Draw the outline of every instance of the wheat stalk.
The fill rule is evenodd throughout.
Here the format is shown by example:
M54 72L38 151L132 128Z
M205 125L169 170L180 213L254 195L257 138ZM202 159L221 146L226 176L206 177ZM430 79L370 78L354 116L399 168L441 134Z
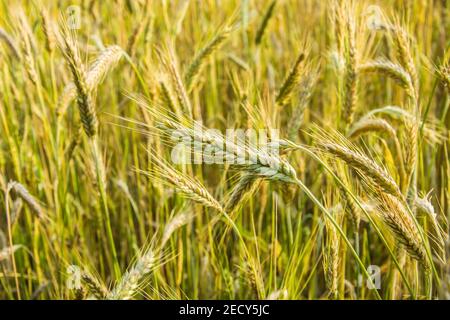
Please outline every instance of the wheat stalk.
M97 137L98 127L98 121L92 97L92 89L87 82L88 76L84 65L81 60L73 35L69 33L67 26L64 26L63 35L60 39L60 46L71 71L73 80L77 95L77 102L81 121L85 132L89 139L89 145L92 159L94 163L96 176L96 181L100 195L101 207L104 215L106 231L108 240L112 254L112 263L116 277L120 277L120 270L112 231L106 191L106 178L104 162L101 153ZM107 55L109 59L104 56L95 62L92 70L96 70L91 75L91 81L98 81L111 61L111 56L115 56L112 52L120 51L118 47Z

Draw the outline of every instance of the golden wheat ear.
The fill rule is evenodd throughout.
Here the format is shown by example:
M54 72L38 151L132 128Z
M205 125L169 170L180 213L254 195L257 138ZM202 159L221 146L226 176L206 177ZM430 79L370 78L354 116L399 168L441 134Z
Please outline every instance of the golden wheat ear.
M91 65L85 75L85 83L86 87L89 92L95 92L100 84L110 71L114 68L124 55L122 48L116 45L112 45L102 50L95 60ZM60 116L64 114L69 105L77 96L78 89L74 82L73 82L66 85L62 93L59 101L58 112Z
M0 40L2 40L8 47L15 58L19 59L20 57L20 53L16 43L12 36L8 33L2 28L0 28Z
M404 246L409 255L420 262L425 268L429 269L429 263L425 244L422 240L418 227L402 202L395 197L380 191L379 196L379 211L381 216L392 232L397 241Z
M29 193L29 192L21 183L14 181L10 181L7 186L7 189L12 191L15 195L21 198L29 207L31 211L32 211L41 218L45 218L45 214L43 209L41 205L37 199Z
M62 32L59 38L60 42L59 45L62 51L71 72L74 85L76 92L77 103L82 124L86 135L91 138L97 134L98 128L98 121L94 104L87 81L87 73L85 65L83 63L73 34L62 21Z

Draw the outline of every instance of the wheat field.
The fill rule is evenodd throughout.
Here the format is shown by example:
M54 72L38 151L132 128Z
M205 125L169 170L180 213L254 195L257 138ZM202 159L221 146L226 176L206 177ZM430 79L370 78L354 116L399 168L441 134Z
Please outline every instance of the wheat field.
M449 144L450 112L450 2L435 0L375 0L371 1L333 0L216 0L12 1L0 0L0 299L450 299L449 228L447 222L450 212L450 161Z

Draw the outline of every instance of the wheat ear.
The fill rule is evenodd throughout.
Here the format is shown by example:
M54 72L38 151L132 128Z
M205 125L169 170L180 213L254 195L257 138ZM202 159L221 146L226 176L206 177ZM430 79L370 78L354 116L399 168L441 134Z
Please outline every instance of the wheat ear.
M85 79L87 90L91 92L97 89L97 88L110 70L118 63L123 56L123 52L122 48L116 45L112 45L104 49L99 55L89 68L89 70L86 74ZM77 95L77 88L74 82L67 84L62 93L59 102L59 106L58 110L61 115L64 114L67 107L70 103Z
M108 292L104 285L102 284L94 277L89 273L85 271L84 270L81 274L81 279L82 283L86 288L88 293L94 296L95 298L100 299L104 299L108 294Z
M278 92L276 99L276 103L281 106L285 105L289 100L291 96L296 85L300 82L301 78L301 71L302 69L301 64L305 57L305 56L302 52L297 58L293 66Z
M339 184L340 191L342 196L345 201L350 217L350 219L356 232L358 232L360 224L361 218L361 211L359 207L357 205L347 189L348 188L350 187L348 180L345 176L341 174L337 170L337 175L341 181L345 184L347 188L346 188L342 185Z
M314 69L307 73L299 85L299 100L293 111L293 113L288 124L288 135L290 140L295 140L298 134L299 129L303 122L304 115L312 94L313 90L318 78L318 69Z
M371 118L363 118L363 119L354 124L350 130L347 136L351 139L355 139L364 134L370 132L378 132L385 133L392 138L396 136L396 131L387 121L383 119Z
M44 212L40 204L39 203L28 191L21 183L14 181L10 181L7 186L7 189L10 190L24 201L35 214L42 218L45 217Z
M323 150L326 152L336 156L342 160L351 167L358 170L363 177L368 177L375 185L381 188L388 193L393 195L403 200L403 196L394 180L387 172L387 171L365 155L358 151L353 150L345 146L335 143L331 143L322 141L320 144Z
M234 188L233 188L231 193L226 203L225 207L225 211L231 214L233 212L237 210L241 206L245 203L246 199L254 193L259 186L261 181L250 174L245 174L240 177L238 182Z
M374 61L368 62L359 66L358 68L358 72L363 73L370 73L377 72L381 74L385 75L397 82L400 86L404 88L409 97L414 101L416 101L416 95L414 86L411 77L405 69L401 66L390 61L383 59L379 59Z
M413 86L416 91L418 90L418 85L419 81L418 79L418 75L414 61L410 41L410 37L411 38L404 28L403 29L398 20L395 24L391 29L391 32L393 32L393 37L396 45L397 51L397 55L400 62L410 76Z
M354 12L348 12L346 20L347 33L346 42L345 63L344 86L344 120L346 125L350 125L353 121L354 113L356 108L357 100L357 80L358 75L357 70L358 61L357 58L356 35L356 24L353 17Z
M29 33L27 32L28 28L27 29L28 24L24 15L20 13L19 18L19 31L22 39L21 44L21 49L22 53L21 55L24 66L29 79L36 86L39 82L39 75L37 70L35 61L34 56L35 56L32 49L31 37Z
M107 299L112 300L129 300L133 298L137 293L142 282L149 273L155 268L156 264L156 256L154 251L150 248L144 252L144 254L139 257L136 262L122 277L118 284L114 288L107 296Z
M181 212L181 213L176 215L166 223L161 239L161 243L160 246L161 248L165 246L165 245L168 241L173 233L180 228L188 223L193 219L194 215L185 212Z
M127 51L130 57L133 57L135 54L136 47L139 40L147 25L149 20L148 16L146 16L142 18L138 24L134 29L128 41L127 46Z
M207 207L212 208L220 212L224 212L224 210L220 204L207 190L201 183L177 170L166 162L153 154L153 153L149 151L149 155L154 163L154 165L150 171L140 171L143 173L152 178L152 179L168 186L173 187L184 196Z
M334 299L338 299L338 289L339 269L340 257L339 259L340 242L340 238L335 227L328 218L325 221L326 232L326 245L322 247L323 255L323 265L326 285L328 289L330 297ZM340 219L335 215L336 221L340 221Z
M228 37L232 29L227 27L220 31L196 54L186 70L184 78L185 80L187 90L191 91L197 82L198 77L205 65L208 59L225 41Z
M42 8L40 13L42 22L42 28L45 38L45 44L46 50L50 53L54 52L54 51L56 44L56 38L54 26L49 16L48 10L44 8Z
M172 87L174 90L176 96L177 102L181 109L189 115L191 116L193 115L192 111L192 107L184 84L179 72L176 62L175 56L172 50L168 50L168 54L166 56L159 52L158 52L161 62L167 71L169 76L170 76Z
M425 245L422 240L418 228L402 202L393 196L379 191L379 210L383 219L393 233L398 242L402 244L410 256L422 263L424 267L428 268L427 254Z
M0 28L0 40L3 40L13 54L15 58L20 58L20 53L13 38L2 28Z
M85 132L89 137L93 137L97 134L98 126L98 122L92 99L89 88L87 84L87 74L84 65L81 60L78 49L72 37L69 33L65 33L62 38L63 44L63 52L67 62L71 71L77 97L77 104L79 109L80 117Z
M441 81L450 93L450 61L446 61L446 62L442 64L439 68L436 69L437 74Z
M263 19L256 33L255 42L258 46L260 44L268 24L273 15L275 7L277 0L273 0L269 5L265 12Z
M400 142L397 136L396 131L386 120L377 118L364 117L353 125L348 134L349 139L355 139L366 133L375 132L385 133L387 135L394 141L396 157L399 162L398 164L401 181L405 181L407 175L405 171L405 168L403 156L403 152L401 147Z
M429 199L425 198L416 197L414 202L414 206L418 209L419 213L424 213L426 217L430 224L430 230L428 235L431 251L433 255L442 265L446 265L446 242L448 238L448 233L441 226L438 220L437 214L435 212L434 208Z

